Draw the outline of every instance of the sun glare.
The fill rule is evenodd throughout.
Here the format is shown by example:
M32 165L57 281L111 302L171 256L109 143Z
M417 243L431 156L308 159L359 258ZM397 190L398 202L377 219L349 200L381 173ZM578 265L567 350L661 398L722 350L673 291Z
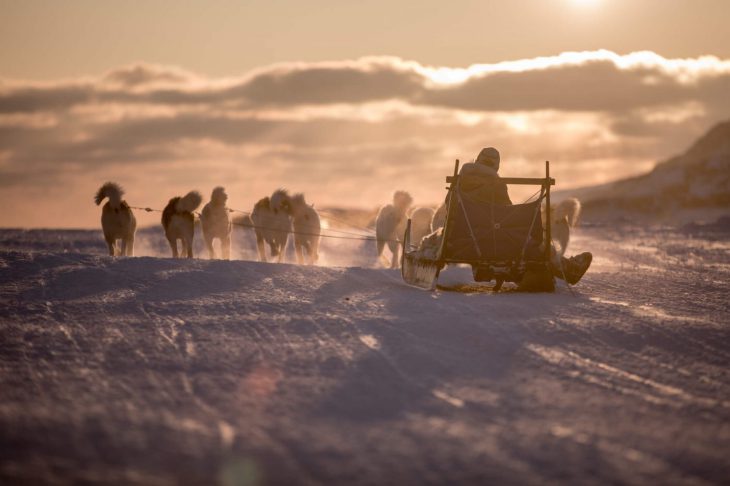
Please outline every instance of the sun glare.
M570 0L571 3L578 6L583 7L589 7L594 6L600 3L602 1L600 0Z

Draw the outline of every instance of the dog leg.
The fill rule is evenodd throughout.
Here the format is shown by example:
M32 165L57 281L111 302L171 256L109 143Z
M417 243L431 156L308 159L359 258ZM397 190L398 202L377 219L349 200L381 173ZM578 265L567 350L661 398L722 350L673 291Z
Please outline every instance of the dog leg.
M227 236L221 239L221 250L223 259L228 260L230 260L231 240L230 235Z
M278 262L280 263L284 261L285 254L289 238L288 234L286 234L278 240Z
M308 265L312 265L313 263L312 258L312 254L310 241L305 241L302 246L302 251L303 259L306 263Z
M193 257L192 238L185 240L186 253L186 257L191 260Z
M376 243L377 245L377 255L380 257L382 254L384 249L385 243L385 241L378 238Z
M126 256L130 257L134 256L134 243L135 239L134 235L132 235L127 238L126 243Z
M257 236L257 249L259 257L260 262L267 262L267 258L266 254L265 243L263 237L261 237ZM273 249L273 245L269 245L272 246L272 251Z
M276 262L280 264L283 260L284 254L284 244L277 240L271 244L272 258L276 256Z
M558 246L557 254L562 257L566 252L570 238L570 227L567 215L553 222L553 247Z
M391 269L397 269L399 266L399 260L398 256L399 252L399 244L393 241L389 241L388 244L390 250L392 254L392 258L390 266Z
M314 241L316 242L313 242L311 250L312 254L312 263L315 264L317 263L319 258L318 249L319 245L319 241Z
M168 241L170 245L172 252L172 257L174 258L179 258L177 244L177 240L175 239L168 238Z
M213 238L207 235L204 237L209 257L209 259L213 259L215 258L215 254L213 246Z
M105 237L105 240L107 244L110 256L115 256L115 240L107 237Z

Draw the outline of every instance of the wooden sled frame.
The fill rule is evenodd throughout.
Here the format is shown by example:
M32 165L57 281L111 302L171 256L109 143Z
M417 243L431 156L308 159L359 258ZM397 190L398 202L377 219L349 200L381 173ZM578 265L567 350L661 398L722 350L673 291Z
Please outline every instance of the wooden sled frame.
M542 269L539 273L543 282L543 291L553 291L555 281L549 271L552 250L550 194L551 186L555 185L555 179L550 177L549 161L545 161L545 178L500 178L501 182L511 185L540 185L540 194L538 201L545 199L546 214L543 238L544 253L539 261L527 261L521 258L517 261L499 261L486 258L466 259L444 257L444 253L449 237L451 216L461 198L457 194L459 179L459 159L455 163L453 176L446 176L447 188L449 194L446 218L442 232L442 236L435 260L418 258L411 249L410 235L411 219L408 220L403 240L403 250L401 256L401 273L405 282L423 289L431 290L435 288L440 270L447 264L470 264L474 270L475 278L479 275L478 281L495 280L494 291L499 291L504 281L520 282L525 275L528 267ZM478 245L465 211L465 218L478 253ZM544 283L545 278L549 273L549 283ZM539 217L540 202L537 207L538 214L534 217Z

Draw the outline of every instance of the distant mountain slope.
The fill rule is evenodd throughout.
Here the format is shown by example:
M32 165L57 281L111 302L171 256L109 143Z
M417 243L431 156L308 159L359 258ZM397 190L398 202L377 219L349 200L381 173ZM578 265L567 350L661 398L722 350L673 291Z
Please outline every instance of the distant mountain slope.
M666 222L684 222L691 219L714 219L720 215L730 213L730 120L715 126L688 149L685 153L660 163L649 173L636 177L620 180L612 183L571 191L584 202L585 215L588 219L651 218Z

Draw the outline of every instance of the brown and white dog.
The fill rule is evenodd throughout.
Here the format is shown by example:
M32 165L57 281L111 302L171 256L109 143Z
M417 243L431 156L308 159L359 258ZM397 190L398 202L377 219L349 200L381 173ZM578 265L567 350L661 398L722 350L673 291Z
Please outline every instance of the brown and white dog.
M270 201L270 206L275 213L282 211L291 217L294 236L294 247L298 264L304 263L315 264L319 256L318 252L320 240L321 226L319 214L314 208L306 203L304 195L300 193L291 195L284 189L279 189L272 194Z
M289 234L292 229L290 218L284 211L274 211L271 206L269 197L264 197L255 204L252 212L246 223L253 227L256 235L258 255L260 261L267 262L265 243L269 245L271 257L276 259L279 264L282 260L284 255Z
M399 264L399 246L404 234L407 219L406 214L413 201L411 196L406 191L396 191L393 196L393 203L383 206L380 210L376 218L376 227L377 255L383 261L383 252L386 242L392 254L392 259L390 263L390 268L398 268Z
M107 182L99 188L95 197L95 204L99 206L104 199L108 198L108 202L102 207L101 223L104 236L106 242L109 250L109 255L114 256L118 254L124 256L133 256L134 252L134 243L136 227L136 219L130 207L122 198L124 191L118 184L111 182ZM117 254L116 240L121 240L121 251Z
M229 211L226 205L228 197L223 187L216 187L212 192L210 202L205 205L201 213L201 224L204 238L210 259L216 258L213 246L213 239L218 238L220 243L222 259L230 260L231 236L231 222L229 216Z
M171 247L173 259L179 257L177 245L177 239L182 240L182 254L188 258L193 258L194 218L193 212L200 205L202 198L200 194L196 191L192 191L182 197L175 197L170 199L162 214L162 223L166 237Z

